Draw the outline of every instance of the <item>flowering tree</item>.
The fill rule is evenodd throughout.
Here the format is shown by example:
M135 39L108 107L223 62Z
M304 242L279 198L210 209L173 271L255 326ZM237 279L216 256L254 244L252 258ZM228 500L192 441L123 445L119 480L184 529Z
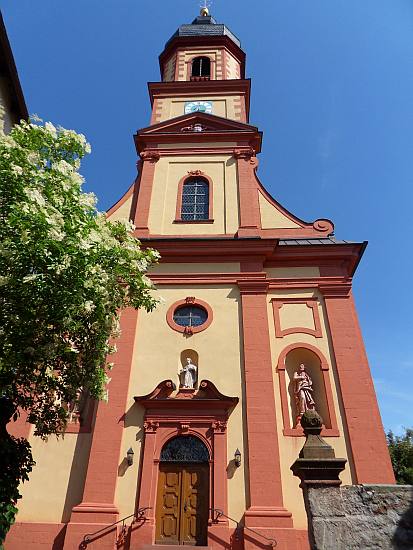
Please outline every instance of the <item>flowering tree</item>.
M33 465L29 446L26 441L13 439L3 427L10 418L16 419L21 410L26 412L28 421L34 425L35 434L43 438L54 433L62 433L67 419L67 404L75 402L81 389L87 391L92 398L105 399L110 365L106 358L113 350L108 342L118 335L119 311L126 307L153 309L156 304L150 280L144 275L148 267L159 258L154 250L142 250L137 239L132 236L133 226L128 222L111 222L96 210L96 196L82 192L83 177L79 174L80 161L91 149L84 136L37 120L16 125L8 136L0 130L0 394L2 411L0 421L0 546L14 517L19 481L26 479Z

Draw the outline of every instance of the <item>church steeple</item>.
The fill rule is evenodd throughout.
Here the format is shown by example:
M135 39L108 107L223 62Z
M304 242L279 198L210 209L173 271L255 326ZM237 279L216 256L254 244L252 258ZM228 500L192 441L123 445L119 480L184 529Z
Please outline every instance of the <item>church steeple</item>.
M241 48L241 42L226 25L218 23L209 13L208 8L202 8L200 15L195 18L191 24L182 24L165 44L165 48L160 57L160 64L162 80L167 82L172 81L188 81L200 76L205 76L204 80L218 80L241 79L245 77L245 54ZM195 71L193 71L193 60L197 57L204 57L210 61L210 72L204 70L205 74L199 74L198 65L195 65Z

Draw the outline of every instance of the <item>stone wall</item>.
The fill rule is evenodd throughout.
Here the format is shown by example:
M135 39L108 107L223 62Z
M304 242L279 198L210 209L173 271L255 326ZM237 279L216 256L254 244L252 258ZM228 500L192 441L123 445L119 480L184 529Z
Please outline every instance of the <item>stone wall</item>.
M305 497L308 515L310 536L313 550L413 550L413 486L381 485L365 485L334 487L319 485L308 485L305 490Z

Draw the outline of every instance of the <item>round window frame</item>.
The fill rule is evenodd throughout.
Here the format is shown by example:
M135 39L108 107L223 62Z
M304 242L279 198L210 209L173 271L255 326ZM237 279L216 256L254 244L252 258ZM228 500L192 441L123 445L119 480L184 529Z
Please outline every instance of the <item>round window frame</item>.
M207 303L202 300L194 298L187 298L176 302L171 305L167 312L166 317L167 322L170 328L180 333L189 335L201 332L207 329L211 324L213 320L213 312L211 307ZM182 326L177 324L174 319L174 314L176 310L182 306L186 306L188 307L192 306L196 307L197 306L203 308L207 314L207 318L205 322L201 325L194 327Z

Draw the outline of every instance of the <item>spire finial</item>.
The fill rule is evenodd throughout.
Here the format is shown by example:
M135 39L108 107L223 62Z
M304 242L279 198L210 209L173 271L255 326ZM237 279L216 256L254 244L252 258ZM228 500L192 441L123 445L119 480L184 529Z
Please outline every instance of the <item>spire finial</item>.
M207 17L210 15L209 8L211 4L212 3L208 0L202 0L201 4L201 8L200 15L203 17Z

